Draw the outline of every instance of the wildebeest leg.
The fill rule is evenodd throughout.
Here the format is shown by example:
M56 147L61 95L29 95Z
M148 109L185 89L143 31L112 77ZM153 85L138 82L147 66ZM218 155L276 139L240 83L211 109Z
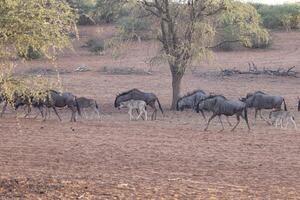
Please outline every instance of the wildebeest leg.
M99 120L101 119L99 111L95 106L94 109L94 110L97 115Z
M83 113L83 117L86 119L88 119L86 112L84 108L82 108Z
M59 115L58 114L58 113L55 107L53 107L53 109L55 113L59 119L61 121L62 121Z
M231 125L232 127L232 125L229 120L229 118L230 117L226 116L227 121L230 127Z
M290 119L294 126L295 130L297 130L297 126L295 121L291 115ZM289 120L288 122L287 120L286 129L288 126Z
M130 122L132 119L132 108L129 108L129 109L128 113L130 117Z
M143 114L143 110L139 110L139 114L140 113L137 117L136 120L138 120L141 116Z
M70 122L74 121L75 123L76 121L76 108L73 106L68 106L69 108L72 112Z
M206 122L207 120L203 110L200 110L202 116L205 120Z
M275 123L275 127L276 129L278 125L278 121L281 119L277 118Z
M47 106L45 114L44 121L46 121L47 117L48 114L48 119L50 119L50 116L51 112L50 107Z
M24 117L25 119L31 112L31 106L29 105L27 105L27 112Z
M135 109L138 115L140 114L140 113L139 109ZM144 120L143 116L140 117Z
M151 116L151 120L155 120L156 118L156 114L157 110L155 105L155 101L154 103L152 102L148 104L150 105L149 106L154 109L154 110ZM154 117L155 115L155 119Z
M40 113L42 117L43 118L44 118L44 114L41 106L36 107L38 108ZM36 114L34 118L35 120L38 116L39 114L37 111Z
M237 127L240 122L240 115L236 115L237 117L237 123L236 124L231 131L234 131L236 127Z
M143 108L143 110L145 115L145 119L147 122L147 112L145 108Z
M254 122L256 125L257 117L258 109L255 109L255 118Z
M208 131L207 130L209 126L210 121L217 116L217 114L213 114L209 119L206 127L204 130L204 131Z
M221 119L221 118L220 114L218 117L220 122L222 126L222 130L221 128L220 132L224 130L224 126ZM227 117L227 119L228 119L228 118Z
M6 100L2 109L2 111L0 117L2 117L7 107L8 102Z
M271 125L271 123L262 116L261 110L259 110L260 118L265 121L268 125Z
M281 118L280 124L281 130L283 127L283 118ZM287 122L288 124L288 121Z

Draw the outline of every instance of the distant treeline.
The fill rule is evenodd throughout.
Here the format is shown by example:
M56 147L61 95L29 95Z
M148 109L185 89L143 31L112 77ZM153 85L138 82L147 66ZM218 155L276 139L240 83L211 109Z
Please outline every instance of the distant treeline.
M123 7L124 1L120 0L68 0L72 7L76 8L80 13L90 17L93 21L93 23L107 23L118 22L120 18L127 16L132 12L132 8L124 6ZM257 11L261 16L264 26L269 29L284 29L288 30L293 29L300 29L300 4L294 3L296 4L270 5L254 3L250 5L255 7ZM79 22L79 24L91 24L91 22L84 17Z
M300 4L292 4L274 5L256 4L252 4L256 9L257 11L261 16L263 23L264 26L269 29L284 29L288 30L295 29L299 29L300 27Z

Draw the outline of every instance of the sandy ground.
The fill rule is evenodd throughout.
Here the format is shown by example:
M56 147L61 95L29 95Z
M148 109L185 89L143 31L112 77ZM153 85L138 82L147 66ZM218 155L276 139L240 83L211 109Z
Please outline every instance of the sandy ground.
M113 59L108 51L103 55L94 55L80 47L92 34L107 37L114 28L108 27L81 27L82 39L74 44L75 50L63 53L56 62L57 66L66 72L61 74L64 90L72 92L77 95L95 98L99 103L103 113L100 120L79 118L78 123L69 123L70 113L64 109L59 111L63 118L63 122L59 122L53 113L50 120L42 122L41 118L33 119L34 115L27 119L22 118L21 111L18 115L10 110L0 121L0 199L164 199L300 199L300 131L293 130L292 126L287 130L277 129L260 120L253 126L253 112L249 113L251 129L249 133L243 120L234 133L226 123L226 131L218 132L221 128L217 119L213 121L208 131L204 132L205 121L195 112L173 112L168 109L171 99L171 81L167 65L149 66L148 61L159 50L159 45L150 41L128 45L118 59ZM243 76L221 77L216 75L220 69L229 68L247 69L247 63L252 61L259 67L268 67L274 69L281 67L287 68L295 65L299 72L300 54L300 32L280 33L273 33L274 44L270 50L246 50L231 52L216 52L213 60L209 62L195 63L196 68L187 72L182 82L182 93L198 89L223 94L230 99L237 99L247 93L258 89L285 97L289 108L295 115L297 124L300 124L300 116L296 110L300 79L294 78L263 76ZM154 92L159 98L165 109L164 118L159 112L157 121L129 121L126 111L114 109L113 104L116 94L132 88ZM17 73L28 73L34 69L53 68L52 64L45 60L19 63ZM127 75L111 74L103 71L104 67L108 72L117 69L134 69ZM87 65L91 71L85 72L73 72L79 65ZM231 117L230 122L235 123L235 118Z

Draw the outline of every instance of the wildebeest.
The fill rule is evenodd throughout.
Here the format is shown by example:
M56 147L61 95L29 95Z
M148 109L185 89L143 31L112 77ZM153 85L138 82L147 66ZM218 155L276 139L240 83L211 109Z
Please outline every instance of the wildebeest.
M56 107L62 108L63 107L68 107L72 112L71 118L70 121L76 121L76 113L77 111L80 116L81 114L81 112L77 101L77 97L71 93L67 92L63 92L63 93L55 91L56 90L49 90L44 105L49 108L53 108L53 109L55 113L61 122L61 119L57 112Z
M181 97L177 100L176 109L178 111L183 111L185 109L192 109L196 110L196 107L200 100L208 96L206 94L203 90L196 90L192 92L185 95Z
M69 121L76 121L76 112L78 112L81 116L81 112L77 101L77 97L71 93L67 92L62 93L54 90L49 90L45 93L45 97L42 99L37 100L33 97L25 97L21 95L17 96L14 101L14 103L15 109L19 109L17 108L24 105L28 106L28 111L26 115L24 116L27 116L31 111L30 107L32 106L38 108L40 111L45 121L47 116L47 111L44 115L43 113L43 108L48 108L52 108L59 119L61 122L61 119L56 109L56 107L63 108L63 107L67 107L72 111L71 120ZM49 109L48 110L49 113Z
M261 110L264 109L270 109L281 110L282 104L284 105L284 110L287 111L287 108L286 103L284 98L280 96L277 96L269 95L265 93L259 91L252 94L251 93L247 94L246 98L241 98L241 101L245 102L248 109L249 108L255 108L255 119L256 121L258 111L259 111L261 119L262 119L268 123L270 123L262 117Z
M2 117L6 109L8 103L7 100L1 91L0 92L0 104L4 102L4 104L1 112L0 117Z
M26 118L31 112L31 106L35 108L38 108L43 118L44 118L44 100L31 96L27 97L29 96L17 95L19 96L15 96L14 101L14 107L16 111L20 106L27 106L27 112L25 116Z
M225 98L220 98L220 95L211 95L206 98L202 99L199 103L198 107L200 107L201 108L204 104L209 102L210 106L212 109L213 115L210 117L204 130L206 131L208 128L210 121L217 116L225 115L226 116L231 116L236 115L237 119L237 123L236 124L232 129L233 132L240 122L240 117L242 117L246 122L248 128L250 131L250 127L248 122L247 109L246 104L240 101L230 100L229 100ZM220 118L219 117L222 126L222 130L220 131L224 130L224 127L222 122Z
M125 101L132 100L140 100L145 101L147 105L148 105L155 110L154 111L151 116L151 120L156 119L157 111L157 109L155 103L156 101L158 104L159 108L163 115L163 110L159 101L159 100L155 94L143 92L135 88L117 95L114 104L115 108L118 108L120 105L120 103Z
M128 115L129 113L130 119L131 121L133 117L132 111L133 109L137 109L139 110L139 114L137 118L135 119L137 120L141 117L144 112L146 122L147 120L147 115L146 106L146 102L141 100L128 100L130 101L125 101L121 102L119 108L121 108L125 107L129 108Z
M300 98L298 96L298 111L300 111Z
M79 97L78 99L77 97L77 102L81 111L83 111L83 112L85 116L85 112L84 110L89 108L93 110L97 115L100 120L100 109L96 101L96 100L83 97Z
M11 100L14 105L13 106L15 109L16 111L20 105L21 106L26 105L28 110L26 116L31 112L30 101L32 99L30 96L30 98L21 94L19 94L15 92L13 95L13 98ZM4 102L4 104L1 113L0 117L2 117L4 113L6 110L7 106L9 103L8 99L7 98L4 94L0 94L0 103Z
M201 101L201 100L197 103L196 110L197 113L201 112L202 115L205 120L206 120L206 118L204 112L205 111L209 112L213 112L214 107L214 103L212 103L214 100L214 98L219 98L222 100L226 100L226 98L222 95L212 95L215 97L213 98L208 99L205 101ZM229 125L231 126L231 123L229 121L228 116L226 116L226 119ZM222 123L221 116L218 116L221 123Z

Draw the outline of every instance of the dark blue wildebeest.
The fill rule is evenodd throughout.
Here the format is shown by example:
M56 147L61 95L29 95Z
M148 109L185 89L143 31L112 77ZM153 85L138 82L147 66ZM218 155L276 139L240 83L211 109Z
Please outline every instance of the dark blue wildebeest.
M157 111L157 109L155 104L157 101L160 110L162 113L163 115L163 110L160 103L158 98L155 94L151 93L143 92L135 88L117 95L114 104L115 108L119 108L121 102L123 102L131 100L140 100L145 101L147 105L148 105L155 110L154 111L151 116L152 121L153 120L156 119Z
M44 99L36 100L35 101L33 97L29 97L33 99L31 99L20 96L15 99L15 109L17 109L21 106L26 105L28 106L28 111L27 116L31 111L30 106L37 107L40 111L45 121L47 116L47 111L43 116L43 108L47 108L52 108L59 119L61 122L61 119L56 109L58 107L60 108L67 107L72 111L71 120L69 121L76 121L76 112L78 112L80 116L81 114L80 108L77 101L77 97L71 93L67 92L63 92L63 93L53 90L48 90L45 95ZM48 113L49 113L49 109L48 109Z
M196 109L197 113L201 112L202 115L205 120L206 120L206 118L204 114L204 111L211 112L213 112L214 108L214 103L212 103L215 99L226 100L228 99L222 95L211 95L210 96L215 98L210 98L205 101L200 101L205 98L203 98L199 101L196 107ZM226 119L229 125L232 126L228 118L228 116L226 116ZM218 116L221 123L222 124L221 116L220 115ZM206 98L209 96L204 97Z
M176 109L178 111L183 111L185 109L191 109L196 110L196 108L200 100L208 96L207 95L203 90L196 90L190 93L187 93L187 94L181 97L177 100Z
M266 109L281 110L282 104L283 104L285 112L286 110L287 112L287 108L285 100L282 96L278 96L272 95L267 94L260 91L258 91L256 92L247 94L246 98L241 98L241 101L245 102L248 109L249 108L254 108L255 110L255 121L257 118L257 114L259 111L260 117L260 118L267 122L269 125L270 123L265 119L264 119L261 113L262 108L263 109Z
M248 121L247 111L246 104L240 101L236 100L229 100L224 97L225 96L217 95L211 95L206 98L203 99L199 102L198 109L200 109L204 107L204 105L206 105L210 107L213 114L209 119L206 126L205 131L207 130L212 119L213 119L217 116L218 116L222 126L222 130L220 131L224 130L224 127L222 121L220 117L221 115L230 116L236 115L237 119L237 123L236 124L232 129L233 132L240 122L240 117L242 117L246 122L249 131L250 127Z

